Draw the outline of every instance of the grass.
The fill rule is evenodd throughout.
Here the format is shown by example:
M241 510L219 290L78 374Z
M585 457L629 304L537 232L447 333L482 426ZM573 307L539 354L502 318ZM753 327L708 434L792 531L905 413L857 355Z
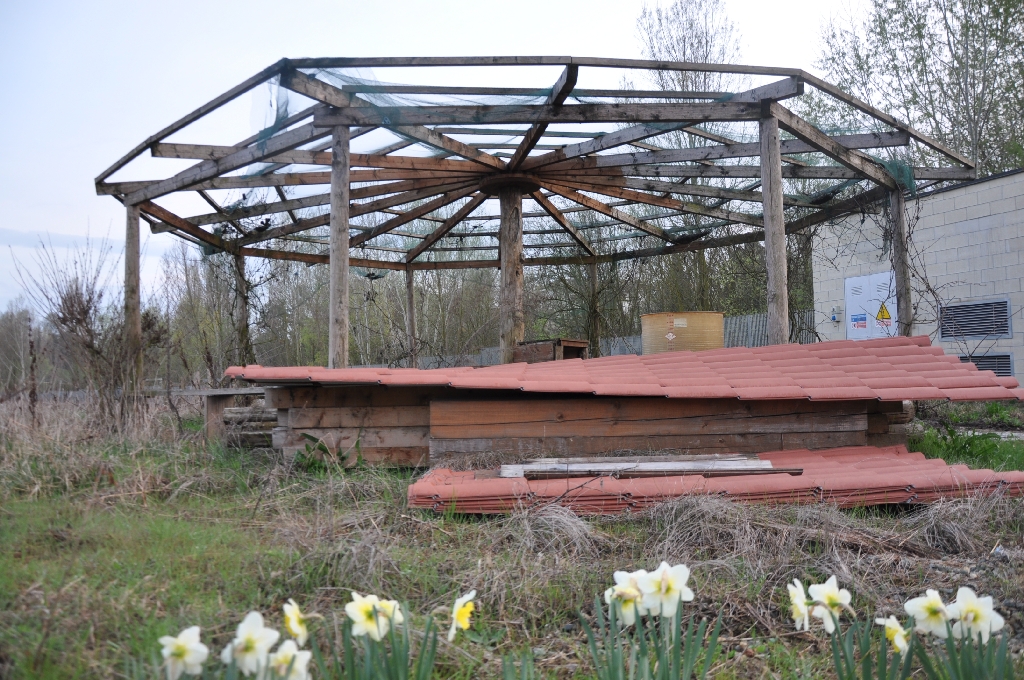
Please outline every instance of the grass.
M247 610L260 608L280 628L280 605L291 596L306 610L324 614L327 631L354 589L403 601L418 626L431 611L446 611L457 594L476 588L481 606L471 635L440 647L438 678L501 677L501 655L530 647L547 678L591 678L578 611L590 616L594 596L605 590L615 569L651 568L663 559L690 564L697 598L685 612L712 620L722 613L724 654L716 664L715 678L803 678L829 676L831 663L823 637L793 632L786 608L785 583L792 579L821 580L833 573L855 594L855 607L865 615L897 613L903 600L933 586L949 598L961 584L995 596L1017 636L1024 628L1024 591L1024 508L1019 501L999 498L952 501L923 509L889 508L842 511L826 506L750 507L715 498L685 498L642 514L583 519L556 507L499 517L470 517L409 510L404 502L410 472L375 469L300 471L270 452L206 449L189 435L179 437L163 414L153 414L130 435L91 430L86 414L55 410L33 431L16 411L0 415L0 677L116 677L127 659L150 659L158 637L197 623L216 655ZM926 445L949 454L951 443L925 437ZM965 449L981 461L977 444Z

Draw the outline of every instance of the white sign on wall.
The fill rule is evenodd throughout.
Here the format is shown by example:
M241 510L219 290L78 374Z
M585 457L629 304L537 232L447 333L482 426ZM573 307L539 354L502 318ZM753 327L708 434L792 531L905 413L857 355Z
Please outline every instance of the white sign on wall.
M898 316L895 281L893 271L857 277L845 278L846 335L847 339L855 340L894 336L898 335Z

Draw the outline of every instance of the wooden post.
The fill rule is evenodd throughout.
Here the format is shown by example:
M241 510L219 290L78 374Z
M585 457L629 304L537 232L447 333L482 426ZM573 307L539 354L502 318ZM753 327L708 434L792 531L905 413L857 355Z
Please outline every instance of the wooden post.
M405 271L406 276L407 298L407 306L406 327L408 339L410 355L409 367L418 368L417 353L415 306L414 285L414 272L411 267L407 267Z
M905 201L902 188L890 191L890 211L892 222L892 260L896 290L898 331L901 336L911 336L913 320L913 312L911 292L911 279L906 227L906 220Z
M136 391L141 387L142 375L142 333L141 310L140 257L140 211L136 205L126 205L127 212L125 254L124 308L126 336L126 347L130 363L127 390Z
M590 283L590 306L589 315L590 319L589 338L589 350L591 358L601 357L600 336L601 331L600 318L598 270L596 260L589 264L588 268Z
M523 341L525 334L525 325L523 309L523 244L522 221L522 189L517 186L509 186L501 189L499 193L500 209L500 241L499 344L501 363L513 363L513 351L517 343Z
M788 305L787 254L783 201L780 143L778 120L772 116L765 116L760 119L760 149L764 231L765 235L765 253L767 273L767 327L769 344L788 344L790 335Z
M350 165L349 150L350 130L346 125L333 128L330 200L330 235L329 256L330 285L329 345L328 368L344 368L348 367L349 295L349 208L350 190L349 175Z
M234 395L215 395L209 394L204 397L204 434L208 444L224 444L226 439L226 429L224 419L225 409L229 403L233 403Z
M256 361L249 331L249 286L245 274L245 256L237 252L234 257L235 293L236 331L236 339L237 345L236 356L237 364L243 366Z

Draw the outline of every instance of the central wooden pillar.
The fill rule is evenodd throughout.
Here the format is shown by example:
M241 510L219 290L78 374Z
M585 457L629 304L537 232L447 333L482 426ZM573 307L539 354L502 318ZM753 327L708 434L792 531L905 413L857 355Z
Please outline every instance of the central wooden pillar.
M405 273L406 277L407 299L407 307L406 326L410 357L409 366L413 368L418 368L417 353L416 328L414 284L414 272L410 266L407 266Z
M912 334L913 314L911 291L911 278L906 223L905 201L902 188L890 191L890 210L892 222L892 260L896 290L898 333L908 337Z
M238 365L245 365L256 362L249 329L249 285L245 273L245 256L238 252L234 256L235 294L236 326L237 355L236 360Z
M329 275L330 296L329 311L328 368L346 368L348 364L349 320L349 216L350 184L349 179L350 161L349 152L350 130L346 125L333 128L330 200L331 211L330 216Z
M143 365L142 346L140 260L140 212L137 206L129 205L125 207L127 212L126 229L125 256L124 306L125 324L125 338L127 354L130 360L127 388L135 392L141 385Z
M760 150L767 279L767 339L769 344L784 344L789 342L790 333L789 324L787 255L782 186L780 141L778 120L772 116L764 116L760 121Z
M525 335L525 325L523 309L523 285L524 281L523 262L522 189L516 185L500 188L498 194L500 205L500 231L499 235L500 253L499 330L499 350L502 363L511 363L513 359L513 351L517 343L522 342Z

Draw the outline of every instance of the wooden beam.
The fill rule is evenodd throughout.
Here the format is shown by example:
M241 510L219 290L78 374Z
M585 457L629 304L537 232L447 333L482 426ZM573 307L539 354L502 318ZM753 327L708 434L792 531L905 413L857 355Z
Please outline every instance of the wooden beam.
M289 224L261 231L254 231L230 242L236 245L243 246L269 241L330 224L332 214L328 212L321 215L296 221Z
M873 205L885 197L888 192L886 188L877 186L869 190L865 191L850 198L824 206L816 212L803 216L786 224L786 233L795 233L806 229L817 224L852 213L860 212Z
M407 212L397 216L375 227L352 238L351 245L357 246L367 241L390 231L400 226L471 194L479 188L475 185L466 188L450 191L435 199L419 206Z
M597 153L603 150L620 146L669 132L684 127L685 123L679 124L646 124L628 128L600 136L589 141L567 146L562 149L528 159L523 164L520 170L535 170L564 160Z
M524 282L523 261L522 206L522 194L519 186L512 185L500 188L499 195L501 215L499 246L500 273L499 292L499 347L500 363L505 364L512 363L514 350L518 343L523 341L525 334L525 321L523 307L523 288Z
M522 163L540 140L548 126L546 122L533 123L530 129L525 133L521 142L508 163L508 171L514 171L520 167ZM573 65L567 65L553 87L546 101L547 106L561 106L569 96L576 84L578 76L578 67Z
M889 192L889 214L892 227L892 237L891 254L896 290L898 333L903 336L911 337L914 313L912 301L912 285L909 252L907 238L905 201L902 187Z
M354 109L375 110L376 108L368 102L318 79L306 75L298 71L293 70L282 73L281 80L282 86L334 107L342 107ZM396 125L382 121L381 125L399 134L440 149L448 151L474 162L495 169L503 169L506 165L501 159L451 138L424 127L416 125Z
M880 185L893 189L899 188L897 183L880 164L861 152L846 148L814 126L779 104L771 103L766 106L767 115L777 119L780 126L838 162Z
M658 196L628 189L606 185L577 182L570 183L563 180L552 178L546 180L546 182L572 186L578 189L626 200L664 207L686 213L699 215L759 227L763 226L762 220L756 216L743 213L705 206L692 202L683 201L663 196Z
M325 193L294 199L284 200L272 203L260 204L236 208L229 213L224 211L199 215L186 218L191 223L199 226L222 223L229 220L247 219L253 217L320 206L330 203L330 193Z
M567 199L610 217L644 232L670 242L675 242L675 239L661 228L632 216L576 191L542 180L539 184L550 191Z
M539 191L535 191L530 194L531 198L567 232L571 235L574 240L590 255L595 255L596 253L586 239L580 232L550 200Z
M703 103L686 102L669 104L652 103L582 104L567 106L541 105L509 106L461 106L342 108L320 111L314 115L314 125L329 127L337 124L386 126L385 121L399 121L404 125L495 124L508 123L575 123L638 122L659 120L667 122L738 121L756 120L760 113L760 105L751 103L715 102Z
M98 185L142 153L153 144L171 135L187 126L193 122L214 111L280 73L287 66L287 60L280 60L188 114L148 138L97 176L94 181Z
M349 166L349 127L339 126L332 130L333 145L332 152L333 157L331 191L329 262L329 289L328 368L346 368L348 364L349 314L349 193L350 189Z
M775 345L789 343L788 276L787 252L782 191L782 184L779 123L774 117L767 116L760 121L760 135L763 203L764 207L763 218L765 245L765 257L767 273L767 328L768 344Z
M181 172L168 179L156 183L134 192L126 196L126 202L133 204L168 194L186 188L217 176L262 160L281 152L290 150L303 144L326 136L329 132L308 124L298 128L280 133L262 143L251 146L214 161L204 161Z
M760 178L760 166L749 165L681 166L637 165L590 170L587 174L599 174L616 176L665 177L711 177L734 178ZM829 166L788 167L784 166L781 173L784 178L811 179L865 179L862 173L845 167ZM913 168L915 179L956 180L968 180L974 177L974 169L948 167L944 168Z
M203 242L216 248L230 252L234 252L233 243L208 232L184 219L168 210L149 201L145 201L137 205L141 211Z
M418 368L417 353L416 320L415 291L415 285L414 270L408 267L405 269L406 283L406 304L407 308L406 323L407 338L410 358L409 364L411 368Z
M676 149L662 149L654 151L601 155L574 159L547 166L545 172L566 171L605 167L703 161L719 159L759 156L760 150L759 143L735 143ZM855 149L905 146L909 141L909 135L904 132L888 132L838 136L830 139L846 149ZM802 140L784 140L780 145L781 152L789 154L819 152L819 148Z
M723 199L727 201L762 202L762 192L722 188L710 185L672 182L629 177L566 174L558 176L570 183L582 182L592 184L607 184L645 191ZM820 205L788 196L783 196L784 205L819 209Z
M124 286L125 343L130 361L130 372L126 388L134 394L141 388L143 377L143 355L141 309L140 240L140 211L138 206L128 204L126 209L125 265Z
M411 263L425 251L432 246L466 218L488 198L487 194L477 193L454 214L427 236L424 240L409 251L406 257L406 262Z

